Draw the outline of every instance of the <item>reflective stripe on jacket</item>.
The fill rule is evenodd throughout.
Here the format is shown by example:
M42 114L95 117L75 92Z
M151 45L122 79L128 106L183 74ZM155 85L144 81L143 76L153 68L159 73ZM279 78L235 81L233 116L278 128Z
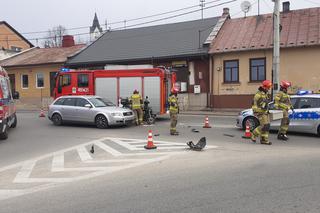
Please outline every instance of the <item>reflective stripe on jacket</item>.
M176 98L173 94L172 96L170 96L168 100L170 107L169 106L169 111L172 113L178 113L178 101L177 96Z
M290 96L286 93L282 91L280 91L276 94L275 99L275 105L276 109L285 110L289 110L292 106L290 98Z
M133 109L140 109L141 107L142 98L141 97L139 94L134 94L131 96L132 108Z
M268 111L268 97L267 93L260 91L258 91L255 95L254 97L252 109L254 113L267 113Z

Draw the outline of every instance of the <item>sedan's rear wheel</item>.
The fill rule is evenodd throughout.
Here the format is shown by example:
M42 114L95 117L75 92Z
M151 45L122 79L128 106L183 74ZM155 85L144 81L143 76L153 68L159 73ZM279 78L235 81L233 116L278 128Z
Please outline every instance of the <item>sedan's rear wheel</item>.
M108 122L107 118L103 115L97 115L95 121L96 127L100 129L104 129L108 128Z
M52 118L51 119L53 123L55 126L59 126L62 125L62 119L61 115L60 115L56 113L52 116Z

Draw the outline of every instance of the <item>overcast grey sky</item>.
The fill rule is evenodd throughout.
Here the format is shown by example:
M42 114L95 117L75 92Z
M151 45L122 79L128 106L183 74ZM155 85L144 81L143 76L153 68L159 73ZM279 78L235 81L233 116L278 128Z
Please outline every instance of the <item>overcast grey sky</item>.
M1 6L0 21L6 21L21 33L40 31L44 31L61 24L67 28L81 27L90 26L95 12L97 12L100 23L104 27L105 20L112 22L127 20L155 14L174 10L200 4L198 0L107 0L24 0L1 0ZM236 0L238 1L208 9L204 11L204 17L221 16L223 7L229 7L231 15L234 17L244 16L239 6L243 0ZM296 9L312 7L320 7L320 0L291 0L291 8ZM197 19L201 18L201 13L197 12L180 17L159 22L152 23L152 25ZM261 13L268 13L272 12L273 4L271 0L260 0ZM170 16L175 14L166 15L133 22L127 22L127 25L134 24ZM254 4L251 11L248 15L253 15L257 14L257 0L247 0ZM70 34L85 33L90 30L87 28L84 29L72 30L67 31ZM45 34L22 34L27 38L32 38L45 37ZM208 4L205 6L212 6L231 0L215 0L218 2ZM112 25L111 28L115 28L124 26L124 22L116 25ZM201 7L175 13L177 14L197 9ZM211 3L214 0L204 0Z

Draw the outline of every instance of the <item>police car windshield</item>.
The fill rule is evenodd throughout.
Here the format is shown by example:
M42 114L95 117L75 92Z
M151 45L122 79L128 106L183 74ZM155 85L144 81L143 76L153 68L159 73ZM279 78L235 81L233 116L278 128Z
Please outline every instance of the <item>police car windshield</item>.
M102 107L115 106L112 102L106 99L98 98L90 98L89 100L94 106L98 108L98 107Z

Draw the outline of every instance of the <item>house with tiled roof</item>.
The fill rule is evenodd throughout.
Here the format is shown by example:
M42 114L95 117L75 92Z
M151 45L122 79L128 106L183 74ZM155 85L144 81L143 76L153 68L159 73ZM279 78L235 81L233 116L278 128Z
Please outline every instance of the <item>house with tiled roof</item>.
M254 16L242 18L228 19L224 24L217 37L211 44L209 52L211 55L213 63L212 70L213 74L211 96L211 107L216 108L245 108L251 106L253 96L262 81L266 79L272 79L273 31L273 14L266 14L264 15ZM290 92L294 92L300 88L319 91L320 85L320 8L312 8L296 10L290 10L290 2L283 2L285 10L281 12L280 69L280 80L287 80L292 82L293 86Z
M0 66L6 69L9 75L12 89L13 92L17 91L20 95L21 101L25 103L29 103L39 105L41 104L41 100L50 99L54 87L55 77L56 73L63 67L68 57L76 53L82 49L85 45L75 45L72 36L64 36L63 45L62 47L52 48L43 48L35 47L21 52L4 60L0 61Z
M0 21L0 60L4 59L10 56L22 51L33 47L33 44L29 41L15 29L9 24L5 21Z

